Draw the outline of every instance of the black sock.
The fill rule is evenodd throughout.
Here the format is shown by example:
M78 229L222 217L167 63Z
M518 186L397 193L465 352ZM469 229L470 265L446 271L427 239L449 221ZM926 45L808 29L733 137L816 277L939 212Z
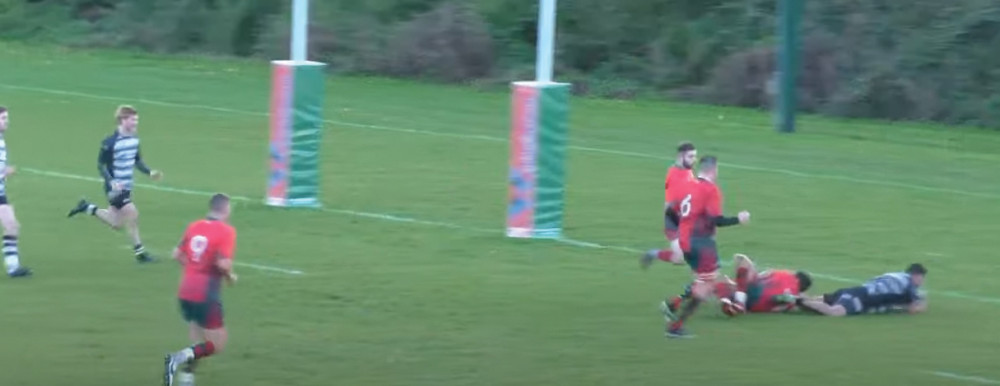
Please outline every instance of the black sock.
M96 215L97 207L96 205L92 204L88 204L86 210L87 213L91 215Z
M140 242L140 244L136 244L134 247L135 255L138 256L143 256L147 253L144 247Z

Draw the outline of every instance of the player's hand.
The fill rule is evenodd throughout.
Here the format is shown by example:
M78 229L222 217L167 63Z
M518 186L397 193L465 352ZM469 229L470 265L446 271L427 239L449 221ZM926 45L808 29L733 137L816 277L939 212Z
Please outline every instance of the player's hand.
M119 192L123 190L124 188L124 184L120 182L116 181L112 181L110 185L111 186L111 190L115 192Z
M7 177L12 175L16 173L16 167L12 166L7 166L4 171L3 177Z
M163 179L163 174L161 171L157 170L152 170L150 173L150 177L155 181L159 181Z
M235 273L231 272L226 276L229 285L231 286L235 284L237 282L238 278L238 277Z
M747 211L742 211L738 213L738 218L741 225L746 224L750 222L751 214Z

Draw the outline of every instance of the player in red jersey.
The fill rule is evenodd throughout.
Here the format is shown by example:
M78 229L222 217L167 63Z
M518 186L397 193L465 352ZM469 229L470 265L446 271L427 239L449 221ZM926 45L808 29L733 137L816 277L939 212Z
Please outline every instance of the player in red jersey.
M667 337L688 337L687 333L683 328L683 324L695 311L699 304L714 293L714 287L718 278L719 260L715 238L716 228L749 223L750 213L742 210L736 217L724 217L722 210L722 195L715 182L718 175L718 162L716 157L706 156L701 159L699 166L699 175L697 183L688 188L689 192L681 199L678 212L680 219L680 243L684 253L684 257L694 274L694 279L687 302L679 317L675 317L667 302L662 305L665 316L672 321L668 326Z
M789 270L767 270L759 273L750 258L742 254L735 254L734 259L736 270L736 280L732 285L727 293L717 293L720 299L724 313L733 315L745 312L758 313L783 312L795 309L795 299L811 287L812 279L808 273L801 271L796 272Z
M683 264L683 252L680 247L678 230L679 220L678 216L680 201L688 187L696 182L696 178L692 170L697 159L697 150L691 142L682 142L678 145L676 161L668 170L665 181L664 204L665 227L664 232L670 245L669 249L648 250L640 259L640 264L643 269L648 268L656 259L676 264Z
M210 199L210 212L207 218L193 222L188 226L182 239L172 254L184 268L178 294L182 316L189 325L190 337L195 344L165 357L164 364L164 386L172 386L176 374L182 384L193 384L193 373L196 361L222 351L228 339L227 331L224 327L221 297L221 284L225 279L231 286L238 279L233 270L233 261L236 238L236 231L228 222L231 211L229 196L217 194ZM186 366L178 375L178 370L181 365Z

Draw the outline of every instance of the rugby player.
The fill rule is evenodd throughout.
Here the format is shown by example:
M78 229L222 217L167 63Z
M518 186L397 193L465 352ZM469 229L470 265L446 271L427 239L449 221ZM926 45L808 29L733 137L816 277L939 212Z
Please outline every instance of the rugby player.
M840 289L822 296L813 298L804 297L797 300L798 307L829 316L848 316L871 313L906 312L912 314L921 313L927 310L927 303L925 294L920 289L924 282L927 270L922 264L914 263L901 272L894 272L883 274L872 279L860 286Z
M207 218L192 222L187 228L182 239L173 252L173 256L183 267L183 275L179 286L178 295L182 317L188 324L190 338L194 344L182 350L167 355L164 360L164 386L173 386L175 374L182 385L193 385L194 367L199 360L221 352L227 343L228 335L223 322L223 311L221 299L221 282L226 281L231 285L236 282L237 276L232 269L236 239L236 229L228 223L231 212L230 198L223 194L215 194L209 202L210 211ZM178 375L178 370L183 364L184 367Z
M0 223L3 229L2 251L4 256L4 265L8 276L14 278L31 276L32 272L29 268L20 265L18 245L19 225L13 208L8 199L6 190L7 178L14 174L16 169L7 163L7 150L4 136L9 126L9 110L5 107L0 106Z
M138 220L139 213L132 199L133 182L133 169L137 169L157 181L162 179L163 173L148 167L143 160L137 135L139 115L134 107L124 105L117 108L115 115L118 126L115 132L103 140L98 159L98 169L104 180L104 188L110 207L103 209L83 198L69 213L68 218L84 212L92 215L116 230L125 227L131 239L136 260L141 263L154 261L144 247L139 233Z
M694 277L687 303L678 317L674 317L674 311L666 300L661 306L666 318L672 321L668 325L666 335L673 338L690 336L683 328L684 323L697 309L698 305L714 293L714 287L719 277L719 260L715 238L716 228L744 224L750 222L750 213L742 210L736 217L724 217L722 210L722 195L715 182L718 176L718 162L716 157L706 155L699 163L699 175L697 183L689 185L679 205L680 231L679 237L685 260L692 269Z
M670 246L669 249L648 250L640 259L640 266L646 270L656 259L676 264L683 264L683 252L680 246L678 231L679 220L678 216L680 201L683 197L679 195L685 191L687 186L696 182L696 178L692 170L697 159L697 150L692 142L681 142L677 148L676 162L669 168L665 179L664 190L664 205L665 227L664 232Z
M758 313L783 312L789 311L795 308L795 300L812 286L811 276L804 271L778 270L766 270L759 273L750 258L742 254L736 254L733 259L736 272L736 280L725 291L717 290L717 294L722 304L723 312L729 315L733 315L745 312Z

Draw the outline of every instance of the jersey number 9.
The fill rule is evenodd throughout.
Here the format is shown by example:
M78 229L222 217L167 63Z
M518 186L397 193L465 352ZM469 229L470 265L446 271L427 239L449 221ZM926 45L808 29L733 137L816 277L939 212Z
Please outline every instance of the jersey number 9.
M208 238L204 236L200 235L196 235L190 239L189 244L189 248L192 253L190 258L194 263L200 262L202 256L207 249L209 242Z

